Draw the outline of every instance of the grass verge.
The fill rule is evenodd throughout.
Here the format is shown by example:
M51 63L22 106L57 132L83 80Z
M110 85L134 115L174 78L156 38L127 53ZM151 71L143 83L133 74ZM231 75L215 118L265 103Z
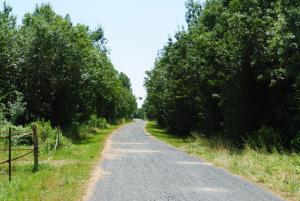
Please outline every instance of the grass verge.
M40 161L39 171L35 173L32 173L32 159L30 160L31 155L27 157L28 161L20 161L13 163L12 181L8 182L7 172L6 167L2 166L0 170L0 201L30 201L34 200L53 201L79 200L85 192L85 184L89 179L92 169L96 163L98 161L106 139L118 126L110 126L106 129L93 129L86 127L80 131L86 137L82 140L73 142L70 146L61 148L53 155L47 155L41 154Z
M231 150L219 144L217 145L213 142L202 137L196 137L184 138L172 135L165 130L161 128L154 122L151 121L146 124L146 131L159 139L180 149L188 153L211 162L216 166L224 168L235 174L247 179L266 188L288 200L295 201L300 201L300 154L282 153L272 153L256 151L249 148L237 151L238 150Z

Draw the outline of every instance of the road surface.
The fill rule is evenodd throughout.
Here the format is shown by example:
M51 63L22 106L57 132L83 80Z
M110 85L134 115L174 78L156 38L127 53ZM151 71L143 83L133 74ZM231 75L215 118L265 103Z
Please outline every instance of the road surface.
M281 200L280 198L266 191L261 188L210 164L195 157L189 155L157 140L145 133L143 129L145 122L137 119L135 122L124 127L117 131L110 139L104 152L100 166L102 175L96 183L88 200L93 201L195 201L258 201Z

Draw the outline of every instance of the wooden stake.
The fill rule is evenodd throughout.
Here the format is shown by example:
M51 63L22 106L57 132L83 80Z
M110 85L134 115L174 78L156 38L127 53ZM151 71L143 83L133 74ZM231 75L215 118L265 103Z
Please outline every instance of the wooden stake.
M33 172L39 171L38 170L38 157L39 153L38 155L39 150L38 146L38 142L37 127L36 125L32 125L32 128L33 132L32 136L34 151L33 153L34 157L34 163Z
M11 164L11 158L12 144L12 137L11 128L9 128L9 139L8 137L9 141L9 145L8 156L8 162L9 166L8 169L9 177L9 181L11 181L11 173L12 169Z

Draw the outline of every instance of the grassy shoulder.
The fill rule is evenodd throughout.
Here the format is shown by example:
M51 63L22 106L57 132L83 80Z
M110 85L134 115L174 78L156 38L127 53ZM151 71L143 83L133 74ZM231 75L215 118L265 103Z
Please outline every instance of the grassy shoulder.
M215 144L215 143L204 138L196 137L186 139L172 135L165 130L161 128L154 122L151 121L146 124L146 131L159 139L180 149L186 152L211 162L215 165L226 169L233 173L243 177L270 190L286 199L295 201L300 199L300 154L274 153L261 152L246 148L244 150L234 151L227 148L219 143Z
M92 169L100 157L100 153L104 147L104 144L108 136L116 129L120 126L110 126L105 129L100 129L84 127L81 131L85 137L79 141L75 141L69 146L60 148L55 154L45 154L41 153L40 160L39 171L35 173L32 173L32 156L29 156L24 160L13 163L12 181L8 182L6 170L2 167L0 174L0 200L9 201L43 200L48 201L57 200L79 200L84 193L86 185L89 179Z

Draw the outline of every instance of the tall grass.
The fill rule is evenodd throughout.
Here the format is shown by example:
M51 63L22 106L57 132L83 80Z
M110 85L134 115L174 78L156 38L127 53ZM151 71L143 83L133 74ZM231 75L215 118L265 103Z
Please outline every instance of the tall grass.
M247 146L242 149L236 149L231 147L230 144L226 143L220 138L215 138L209 139L199 135L193 135L193 137L187 138L180 138L182 137L172 135L165 130L157 126L156 122L148 122L145 129L152 135L186 152L211 162L215 165L226 169L233 173L245 178L262 186L280 195L286 199L296 201L300 201L300 154L283 152L273 148L270 152L268 147L260 149L253 149L252 146Z
M107 128L102 129L96 128L92 128L86 125L79 125L76 129L81 140L69 140L62 138L62 146L55 152L49 151L54 147L46 145L50 150L41 150L40 155L40 160L39 171L35 173L32 173L32 156L29 156L23 159L13 163L13 172L12 181L8 183L7 170L7 166L0 166L0 200L7 201L45 200L46 201L59 200L63 201L68 200L76 200L80 199L84 192L86 184L90 176L91 170L99 159L101 150L103 149L105 140L112 131L118 127L117 125L107 125ZM46 139L50 138L49 143L52 144L54 138L60 131L56 129L51 130L46 123L43 127L44 131L48 132L44 134L50 135Z

